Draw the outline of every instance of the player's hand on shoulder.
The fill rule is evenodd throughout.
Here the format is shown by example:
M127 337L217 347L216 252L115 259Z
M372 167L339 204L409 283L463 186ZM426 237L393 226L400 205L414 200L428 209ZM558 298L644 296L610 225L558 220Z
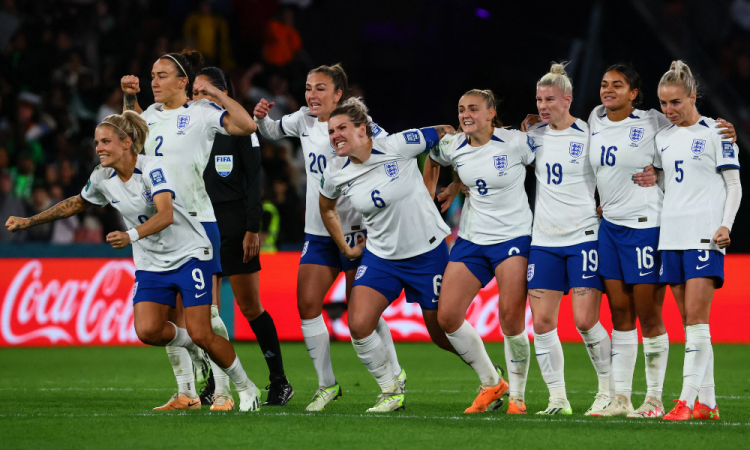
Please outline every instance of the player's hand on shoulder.
M23 230L29 227L29 219L12 216L6 221L5 227L8 231L13 232Z
M446 135L452 135L456 134L456 131L454 127L450 125L439 125L434 127L438 134L439 139L441 139Z
M131 242L128 233L119 231L115 231L110 233L106 236L106 240L113 248L118 249L126 247Z
M736 131L733 124L721 118L716 119L717 125L716 123L716 128L720 130L717 132L721 135L722 139L731 139L732 143L736 143L737 139Z
M354 259L359 258L362 254L364 248L366 244L366 238L359 237L356 244L353 248L346 247L348 248L344 254L345 258Z
M642 187L650 187L656 184L658 175L652 164L644 168L643 172L639 172L632 176L632 181Z
M731 244L730 233L728 228L722 225L716 232L712 240L722 249L727 247Z
M541 120L540 116L533 114L529 114L523 122L522 121L521 127L521 131L524 132L528 131L529 128L537 123L541 122Z
M262 98L259 103L255 107L253 113L256 118L261 120L265 118L268 114L271 109L275 104L274 102L268 103L266 99Z
M139 79L137 76L131 75L127 75L121 78L121 88L125 94L136 94L140 92Z

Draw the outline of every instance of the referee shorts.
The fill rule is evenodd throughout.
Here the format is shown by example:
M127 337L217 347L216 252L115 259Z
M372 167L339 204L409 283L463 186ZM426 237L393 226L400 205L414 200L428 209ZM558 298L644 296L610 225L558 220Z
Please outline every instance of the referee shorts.
M262 269L257 255L247 263L243 262L244 253L243 242L246 231L246 204L245 200L238 200L213 204L214 212L216 217L221 239L220 254L222 269L218 276L228 276L247 273L255 273Z

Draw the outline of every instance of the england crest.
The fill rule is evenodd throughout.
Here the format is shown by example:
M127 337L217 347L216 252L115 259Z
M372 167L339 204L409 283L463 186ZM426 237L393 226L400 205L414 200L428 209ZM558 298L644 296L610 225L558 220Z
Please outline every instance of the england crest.
M635 127L631 127L630 130L629 136L630 140L634 143L638 143L644 136L645 131L644 128Z
M527 270L527 282L532 280L534 276L534 272L535 264L529 264Z
M507 155L501 155L499 156L495 156L493 157L494 161L494 166L498 171L502 172L507 169L508 165L508 162Z
M151 193L151 191L147 189L148 190L143 191L142 194L143 198L149 203L153 203L153 199Z
M355 277L355 280L357 280L361 278L365 273L368 267L364 265L360 265L357 270Z
M694 139L691 148L692 152L696 155L700 155L701 154L705 151L706 141L704 140Z
M398 162L396 161L392 161L384 164L384 168L387 175L392 178L397 178L399 175L399 169Z
M584 145L583 143L571 142L570 145L569 150L569 154L574 158L578 158L582 155L583 151Z
M216 155L215 158L215 167L218 174L223 177L227 177L231 172L233 168L233 155Z
M190 116L188 115L178 115L177 118L177 127L179 132L184 132L184 131L187 127L189 124L190 120Z

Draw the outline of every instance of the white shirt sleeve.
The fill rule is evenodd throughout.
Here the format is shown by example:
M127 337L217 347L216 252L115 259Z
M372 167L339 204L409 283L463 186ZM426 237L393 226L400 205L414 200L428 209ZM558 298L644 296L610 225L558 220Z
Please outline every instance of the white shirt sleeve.
M338 199L342 194L340 189L332 182L331 177L331 172L330 167L325 169L321 177L320 186L320 194L329 199Z
M407 158L413 158L428 151L439 143L439 139L437 131L433 128L424 128L419 130L415 129L406 131L388 136L385 140L388 146L397 153Z
M445 135L439 142L439 144L433 147L429 154L430 158L442 166L450 166L452 163L451 153L450 151L456 138L454 135Z
M227 135L229 134L222 125L224 116L227 114L227 111L215 103L202 99L197 102L196 105L198 107L204 121L205 127L212 139L216 133Z
M146 185L150 188L152 197L161 192L171 192L173 200L175 197L176 188L173 184L173 178L168 172L166 166L159 160L155 160L144 166Z
M518 148L521 153L521 158L524 165L530 165L535 163L536 156L535 151L536 147L532 147L529 142L527 134L523 132L514 130L513 131L517 141Z
M92 173L87 183L80 193L81 197L88 202L97 206L104 206L110 202L108 200L99 189L99 184L102 179L103 168L101 166L97 166Z
M714 145L717 170L729 168L741 169L738 158L738 146L730 141L732 140L723 139L718 134L712 139Z
M287 115L276 121L267 116L263 120L255 119L259 130L262 136L274 140L283 138L289 136L294 137L298 137L302 134L303 128L302 123L304 111L298 111L291 114Z
M653 111L655 115L658 129L656 130L660 130L667 127L671 125L670 121L663 113L658 111L654 109L650 110Z

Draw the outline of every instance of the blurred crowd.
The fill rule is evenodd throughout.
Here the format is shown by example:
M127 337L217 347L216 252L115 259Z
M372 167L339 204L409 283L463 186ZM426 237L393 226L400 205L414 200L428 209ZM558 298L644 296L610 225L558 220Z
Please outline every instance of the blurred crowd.
M216 65L230 72L238 99L251 112L261 97L276 103L271 116L277 119L298 109L304 98L305 73L312 67L294 23L296 11L309 5L310 0L225 0L203 1L177 0L0 0L0 217L31 216L80 191L98 161L94 150L93 131L105 116L121 112L123 99L119 81L124 74L139 75L142 89L138 99L144 109L154 101L149 87L151 65L162 54L193 47L203 53L206 65ZM273 204L280 223L278 246L303 241L304 194L305 190L304 161L297 141L263 141L264 201ZM108 232L125 229L118 214L111 207L90 209L84 214L15 234L0 229L0 241L36 241L101 243Z

